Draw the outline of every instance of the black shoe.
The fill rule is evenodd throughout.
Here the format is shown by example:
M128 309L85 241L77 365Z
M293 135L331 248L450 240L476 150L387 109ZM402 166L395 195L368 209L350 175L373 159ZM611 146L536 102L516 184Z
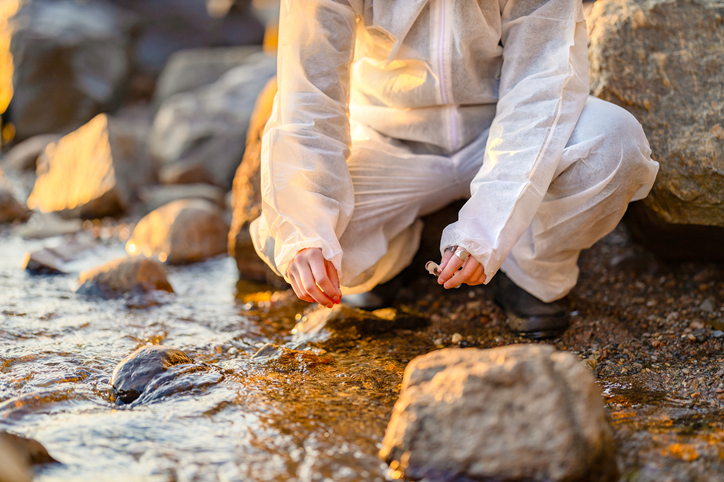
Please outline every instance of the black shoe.
M553 338L562 334L570 324L564 308L559 303L545 303L518 286L509 279L503 272L499 271L496 275L497 280L495 301L506 313L508 317L508 326L511 331L526 337L536 339Z
M344 295L342 298L342 304L367 311L373 311L378 309L392 307L396 297L401 289L414 281L416 272L411 265L390 280L382 284L375 286L371 291L353 295Z

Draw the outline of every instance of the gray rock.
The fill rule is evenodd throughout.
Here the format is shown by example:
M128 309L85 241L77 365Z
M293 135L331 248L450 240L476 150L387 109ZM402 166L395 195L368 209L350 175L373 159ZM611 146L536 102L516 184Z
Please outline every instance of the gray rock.
M251 55L260 53L262 49L260 46L249 46L247 47L224 47L218 48L186 50L177 52L170 57L158 80L154 97L154 102L160 104L175 94L192 91L200 87L214 83L224 74L233 68L243 65Z
M167 279L164 267L155 260L137 257L120 258L95 268L80 273L79 280L80 286L77 293L87 295L98 295L108 298L113 298L128 293L147 293L153 291L160 291L173 292L173 288Z
M130 403L139 398L147 387L154 379L174 366L194 363L183 351L167 346L144 346L135 351L119 363L114 370L111 379L112 390L117 404Z
M217 205L203 199L185 199L171 202L150 213L139 221L126 245L126 250L132 255L155 256L162 262L173 264L185 264L197 262L226 252L226 242L228 234L228 226L225 222L223 212Z
M144 203L143 208L146 212L150 212L171 202L183 199L203 199L211 202L223 209L226 207L225 192L220 188L206 184L187 184L185 185L166 185L154 186L142 189L139 195L140 200Z
M150 145L152 156L163 164L183 163L188 171L191 166L203 167L215 184L228 189L231 185L234 173L240 162L245 148L245 138L256 99L268 81L276 73L276 59L263 53L249 57L246 65L230 70L214 83L191 92L174 95L162 104L154 121Z
M62 136L55 134L45 134L32 137L14 146L3 158L3 163L6 168L13 169L17 171L35 171L37 166L38 159L49 144L57 142Z
M57 236L74 234L82 231L82 221L79 219L64 219L54 213L46 213L34 212L31 216L29 221L25 224L14 229L14 234L27 239L39 239Z
M601 393L588 369L574 356L545 345L514 345L490 350L464 349L443 349L414 359L405 371L400 398L396 404L384 438L380 456L408 478L415 480L517 480L588 481L616 480L615 450L610 429L606 421Z
M23 139L40 134L68 132L80 126L101 112L111 108L119 101L123 83L128 75L130 46L128 33L132 25L131 17L109 4L97 2L81 3L68 0L38 0L25 3L12 22L13 34L10 48L14 63L13 85L14 89L10 113L17 130L17 138Z
M26 253L22 263L22 268L32 274L41 275L45 275L68 274L62 268L62 259L51 250L47 248L45 248L35 251Z
M261 44L264 36L264 27L251 11L249 1L238 1L226 2L227 8L223 11L209 9L209 0L109 0L114 4L137 15L139 24L137 28L132 57L135 70L156 77L164 68L172 54L182 50L217 47Z
M79 216L83 218L100 218L121 213L127 210L136 199L139 188L151 182L154 177L153 167L147 155L146 148L139 136L139 126L132 122L115 119L102 113L77 130L63 137L58 143L46 150L38 167L35 185L28 199L28 207L46 212L58 212L68 216Z
M661 165L655 185L647 198L633 207L628 223L635 238L649 247L658 255L669 258L722 258L720 247L724 234L724 148L724 105L719 96L724 87L724 30L721 26L724 6L715 0L690 1L686 0L605 0L594 3L589 22L589 54L592 91L594 95L622 106L634 114L642 124L652 147L654 157Z
M248 129L244 157L235 174L231 198L232 212L232 220L229 236L229 254L234 257L241 277L245 279L279 285L282 280L258 257L252 243L249 228L250 223L261 215L261 139L264 128L271 114L273 102L277 89L276 78L272 78L257 99Z
M700 304L699 309L704 312L709 313L713 312L714 310L714 300L711 298L707 298Z

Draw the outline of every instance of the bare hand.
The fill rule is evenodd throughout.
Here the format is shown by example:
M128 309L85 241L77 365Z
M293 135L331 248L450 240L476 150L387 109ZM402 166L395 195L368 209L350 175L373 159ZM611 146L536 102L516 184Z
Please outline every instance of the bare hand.
M445 250L440 265L441 274L438 278L438 283L443 285L447 289L456 288L464 283L470 286L479 285L485 283L486 277L482 265L472 256L468 256L464 263L460 258L454 254L458 247L453 245L452 250ZM462 265L463 269L459 270Z
M332 263L324 258L320 248L309 248L298 251L290 264L287 272L296 295L302 300L310 302L317 302L326 307L330 308L339 303L342 295L340 289L338 275L336 269Z

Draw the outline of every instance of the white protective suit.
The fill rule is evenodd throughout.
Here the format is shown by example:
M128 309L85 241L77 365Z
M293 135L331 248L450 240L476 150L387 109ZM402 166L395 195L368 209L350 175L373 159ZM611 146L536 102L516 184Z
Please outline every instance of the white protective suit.
M360 293L392 278L411 262L419 243L421 216L436 211L454 200L469 197L456 222L445 229L440 246L461 245L483 265L488 281L501 267L515 283L546 302L562 297L577 283L577 255L615 227L630 201L647 196L658 169L639 123L623 109L589 96L586 29L581 0L282 0L278 52L278 91L262 143L263 215L250 226L258 254L283 277L298 250L317 246L338 270L344 293Z

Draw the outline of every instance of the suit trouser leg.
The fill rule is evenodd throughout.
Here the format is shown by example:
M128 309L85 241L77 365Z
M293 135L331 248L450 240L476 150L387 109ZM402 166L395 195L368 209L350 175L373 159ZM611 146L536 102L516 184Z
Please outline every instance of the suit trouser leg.
M590 97L561 159L556 175L533 221L506 259L501 268L514 283L545 302L562 298L575 286L579 272L577 261L581 250L588 248L614 229L624 214L630 201L645 198L653 184L659 165L650 159L651 151L642 128L636 119L624 109L596 98Z

